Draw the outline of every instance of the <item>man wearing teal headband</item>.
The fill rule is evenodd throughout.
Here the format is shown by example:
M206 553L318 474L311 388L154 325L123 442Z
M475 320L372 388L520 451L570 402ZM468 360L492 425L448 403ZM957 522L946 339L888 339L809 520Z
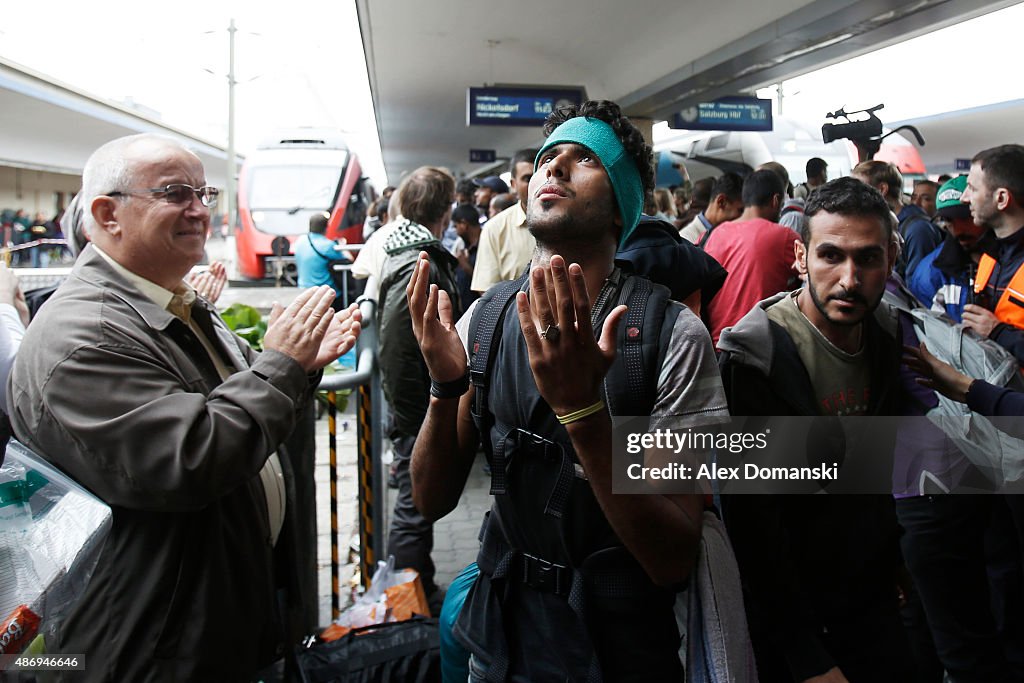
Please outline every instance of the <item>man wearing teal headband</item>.
M684 428L726 413L724 395L708 333L694 313L668 298L668 290L619 270L614 261L617 246L637 226L644 196L654 185L651 148L613 102L591 102L552 114L544 126L549 137L537 157L527 202L527 224L537 243L530 276L492 287L456 325L446 295L427 285L427 261L422 261L407 293L415 329L435 389L414 449L412 467L414 503L426 518L441 518L456 506L482 434L491 465L494 505L484 524L477 563L480 571L452 631L472 654L469 679L493 681L602 680L614 681L681 680L680 635L673 612L676 594L691 572L701 531L702 499L687 493L613 494L612 415L674 416Z
M539 171L545 157L550 158L549 149L564 144L578 145L593 153L607 174L618 210L619 245L623 244L638 224L644 201L644 188L637 164L633 158L627 154L626 150L610 124L597 118L578 116L562 123L552 132L538 154L535 164L535 177L542 176ZM533 225L528 211L528 224Z

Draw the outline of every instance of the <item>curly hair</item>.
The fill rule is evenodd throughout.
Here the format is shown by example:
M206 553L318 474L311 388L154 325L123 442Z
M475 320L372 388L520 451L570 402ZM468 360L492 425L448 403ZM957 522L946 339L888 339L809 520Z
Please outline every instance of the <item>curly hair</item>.
M609 124L638 169L645 196L650 195L655 187L655 179L652 148L647 143L641 133L622 112L618 104L607 100L585 101L578 106L572 105L556 109L546 118L543 129L545 139L560 125L570 119L582 116L601 120Z

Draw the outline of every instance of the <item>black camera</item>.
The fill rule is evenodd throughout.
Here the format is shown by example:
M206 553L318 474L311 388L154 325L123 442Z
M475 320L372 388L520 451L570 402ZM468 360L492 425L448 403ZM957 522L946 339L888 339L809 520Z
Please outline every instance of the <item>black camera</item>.
M842 108L834 112L826 114L826 118L832 121L824 123L821 130L823 142L828 143L840 139L863 140L882 137L882 121L873 113L883 108L884 103L871 108L847 113Z
M831 120L822 125L822 139L826 143L841 139L849 139L854 143L858 151L859 161L871 160L879 150L883 139L887 136L903 130L911 132L915 137L919 145L924 146L925 142L919 131L912 125L904 125L883 135L881 120L873 113L883 108L885 104L880 104L873 107L848 113L842 108L834 112L826 114L826 119Z

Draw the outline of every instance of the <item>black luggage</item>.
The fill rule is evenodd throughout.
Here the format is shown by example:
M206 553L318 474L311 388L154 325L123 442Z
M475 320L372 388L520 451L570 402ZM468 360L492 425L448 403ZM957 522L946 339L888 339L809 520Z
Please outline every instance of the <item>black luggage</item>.
M354 629L339 640L296 649L297 668L303 683L437 683L441 682L438 620L434 618L415 617L411 620L382 624Z

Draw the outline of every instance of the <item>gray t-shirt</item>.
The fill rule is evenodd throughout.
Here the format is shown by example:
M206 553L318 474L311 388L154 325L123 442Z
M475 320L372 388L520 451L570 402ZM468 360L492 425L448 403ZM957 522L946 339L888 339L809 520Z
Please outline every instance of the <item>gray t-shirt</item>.
M798 353L810 377L821 414L843 416L867 414L870 395L870 374L863 347L857 353L849 354L834 346L806 317L799 309L796 300L799 289L769 307L766 312L769 318L786 329L797 348Z

